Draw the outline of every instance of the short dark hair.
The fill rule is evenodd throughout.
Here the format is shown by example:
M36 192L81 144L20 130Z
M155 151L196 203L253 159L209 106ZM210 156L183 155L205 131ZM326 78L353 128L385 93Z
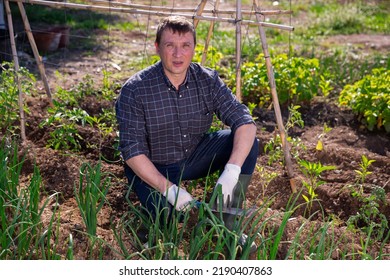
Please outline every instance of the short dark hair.
M173 33L178 32L179 34L183 34L188 32L192 33L194 40L194 45L196 45L196 32L193 24L183 16L171 16L164 18L160 23L157 28L155 43L160 44L162 34L164 30L168 29L172 30Z

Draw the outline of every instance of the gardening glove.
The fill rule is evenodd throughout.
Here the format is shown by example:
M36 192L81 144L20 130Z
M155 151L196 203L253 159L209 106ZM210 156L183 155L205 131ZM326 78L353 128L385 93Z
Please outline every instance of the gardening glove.
M185 189L181 188L180 189L177 185L173 184L173 185L169 187L163 195L167 198L168 202L175 207L176 210L181 211L186 211L190 205L190 204L194 199Z
M229 207L231 203L233 200L233 195L234 187L237 185L239 176L241 172L241 168L237 165L227 163L224 169L224 170L221 175L217 181L216 186L221 185L223 198L224 207Z

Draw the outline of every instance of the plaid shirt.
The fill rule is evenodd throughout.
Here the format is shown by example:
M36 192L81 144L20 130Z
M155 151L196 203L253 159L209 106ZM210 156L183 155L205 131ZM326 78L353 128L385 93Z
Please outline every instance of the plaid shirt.
M210 129L214 112L222 122L234 131L243 124L254 123L247 107L236 100L231 91L219 77L217 72L194 63L191 64L184 83L176 90L164 73L161 61L137 73L128 80L123 86L116 102L116 113L119 126L120 142L119 149L124 160L144 153L152 162L159 164L170 164L186 158L192 153L204 135Z

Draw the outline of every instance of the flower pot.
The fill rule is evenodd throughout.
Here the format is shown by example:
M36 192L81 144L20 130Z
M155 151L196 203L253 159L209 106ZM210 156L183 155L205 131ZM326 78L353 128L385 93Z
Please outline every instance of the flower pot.
M57 26L59 27L54 27L50 29L49 28L49 32L58 33L62 34L61 35L59 43L58 48L64 48L68 46L69 44L69 35L70 27L66 26Z
M57 33L46 31L33 31L33 36L37 47L39 52L41 53L45 53L54 51L58 49L61 37L61 33Z

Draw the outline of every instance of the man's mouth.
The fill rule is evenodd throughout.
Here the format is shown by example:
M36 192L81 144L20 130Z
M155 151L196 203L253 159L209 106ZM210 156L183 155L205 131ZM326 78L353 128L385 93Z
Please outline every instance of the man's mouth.
M183 62L179 61L175 62L173 62L173 64L175 67L179 67L183 65Z

